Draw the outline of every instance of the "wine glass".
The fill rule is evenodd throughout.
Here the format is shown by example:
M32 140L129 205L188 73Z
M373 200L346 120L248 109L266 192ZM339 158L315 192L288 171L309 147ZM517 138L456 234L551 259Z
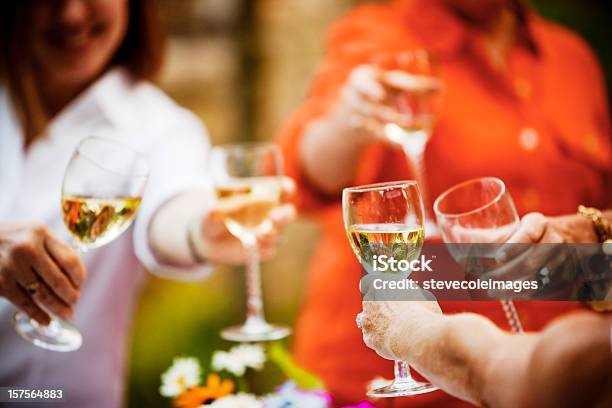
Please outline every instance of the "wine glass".
M434 210L437 216L438 226L444 242L449 243L503 243L519 228L520 220L513 201L502 180L492 177L485 177L465 181L447 190L436 199L434 205ZM517 311L511 300L501 300L502 307L513 332L518 333L523 333L522 325ZM468 254L453 253L453 256L458 259L465 258Z
M247 295L247 316L244 324L224 329L221 333L222 338L232 341L247 342L278 340L288 336L291 330L287 327L268 324L264 316L259 259L257 244L258 236L268 232L274 227L270 218L270 212L280 204L282 189L282 155L278 146L272 143L241 143L213 148L211 154L211 168L217 199L216 209L223 215L224 222L230 233L240 240L248 255L246 267Z
M348 239L355 254L367 274L374 270L375 259L383 255L392 255L398 262L403 259L410 261L418 258L425 238L423 205L417 181L397 181L347 188L343 189L343 209L344 223ZM374 398L385 397L395 397L420 394L438 390L431 383L415 381L411 376L409 365L402 361L394 361L395 378L392 383L382 388L368 391L367 395Z
M65 172L62 188L61 207L63 220L73 239L73 246L80 252L99 247L113 240L129 227L140 204L148 177L149 170L144 158L125 144L115 140L92 136L82 140L73 154ZM51 317L50 323L46 326L42 326L19 310L14 317L14 327L23 338L44 349L66 352L77 350L82 345L82 337L77 328L70 323L48 312Z
M432 55L422 48L398 53L387 53L377 54L373 60L374 65L380 69L380 82L385 85L385 104L393 108L383 119L384 124L383 128L385 137L392 142L399 144L403 150L421 191L425 206L425 227L428 232L428 236L436 232L429 209L424 156L426 146L431 137L442 90L442 81L438 78L435 64Z

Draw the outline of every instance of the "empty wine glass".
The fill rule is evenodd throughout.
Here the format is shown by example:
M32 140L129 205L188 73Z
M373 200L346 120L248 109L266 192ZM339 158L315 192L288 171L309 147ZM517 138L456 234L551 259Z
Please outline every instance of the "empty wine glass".
M492 177L487 177L469 180L452 187L443 193L435 200L434 207L440 232L445 243L503 243L519 228L520 220L513 201L502 180ZM511 300L502 300L501 302L507 319L513 332L524 333L517 310ZM460 260L469 254L455 253L460 249L455 249L454 257Z

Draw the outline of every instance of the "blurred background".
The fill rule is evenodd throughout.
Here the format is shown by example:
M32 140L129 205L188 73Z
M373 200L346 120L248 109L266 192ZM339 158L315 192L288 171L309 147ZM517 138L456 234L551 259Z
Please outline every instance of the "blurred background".
M160 83L163 89L180 104L195 112L207 126L214 144L245 140L264 140L273 138L278 127L304 97L311 78L324 52L325 29L332 20L362 0L157 0L168 35L167 61ZM232 345L220 339L218 333L221 328L243 322L245 310L245 283L242 269L220 266L207 280L196 283L178 283L151 278L143 294L133 328L131 350L128 407L165 407L170 405L158 393L160 375L177 355L195 355L206 364L214 350L228 348ZM316 225L302 218L289 227L276 259L262 265L266 314L270 322L292 324L299 310L305 284L307 262L317 237ZM530 3L544 16L570 27L581 34L596 51L605 71L610 95L612 63L609 2L596 0L534 0ZM259 392L267 391L280 380L279 373L269 368L264 380L256 381ZM290 339L284 344L290 348Z

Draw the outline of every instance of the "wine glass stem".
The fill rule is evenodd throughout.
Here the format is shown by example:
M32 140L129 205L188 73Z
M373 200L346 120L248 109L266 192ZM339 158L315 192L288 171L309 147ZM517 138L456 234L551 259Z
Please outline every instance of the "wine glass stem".
M264 322L263 306L261 282L261 274L258 250L255 239L243 242L248 257L246 267L247 301L247 322Z
M404 361L396 360L394 363L394 369L395 383L410 382L413 380L411 376L409 364Z
M502 300L501 302L503 307L506 318L510 325L512 332L519 334L524 334L524 331L518 313L514 304L511 300Z
M416 141L413 143L405 143L402 147L407 158L409 166L413 172L419 188L423 202L425 215L427 219L433 219L432 215L430 211L428 195L424 158L425 149L427 141Z

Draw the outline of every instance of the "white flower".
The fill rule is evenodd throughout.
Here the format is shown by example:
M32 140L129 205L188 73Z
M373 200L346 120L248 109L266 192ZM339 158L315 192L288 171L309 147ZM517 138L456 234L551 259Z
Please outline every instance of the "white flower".
M176 397L186 390L193 387L199 383L201 371L199 361L195 358L189 357L187 358L175 358L171 367L170 367L161 375L161 380L160 395L167 397Z
M237 376L242 376L246 369L245 365L231 352L220 351L216 351L213 355L212 360L212 366L214 370L218 371L225 370Z
M380 376L374 378L368 382L366 387L366 391L382 388L388 385L393 381Z
M263 402L251 394L246 394L242 393L240 394L232 395L221 398L215 401L211 404L205 407L216 408L263 408Z
M257 344L242 344L232 348L230 351L233 354L247 367L252 368L256 370L261 370L266 360L265 352L262 346Z
M242 376L248 367L258 370L262 369L266 359L263 347L259 345L242 344L234 347L227 352L223 351L218 351L213 354L212 361L212 367L217 371L225 370L237 376Z

